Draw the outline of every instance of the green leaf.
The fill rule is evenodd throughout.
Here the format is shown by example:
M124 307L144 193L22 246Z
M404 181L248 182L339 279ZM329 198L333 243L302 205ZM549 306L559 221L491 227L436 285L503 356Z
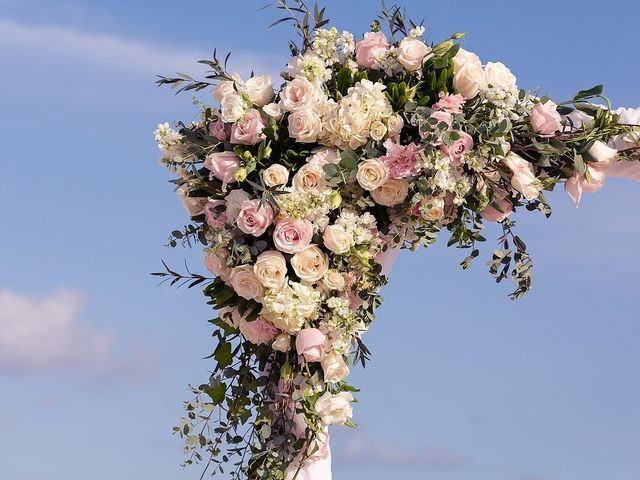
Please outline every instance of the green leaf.
M224 342L219 344L214 353L214 357L218 364L219 368L225 368L231 365L233 359L232 354L232 348L231 344L227 342Z
M601 95L603 92L603 85L598 85L586 90L582 90L578 92L575 96L573 100L575 101L596 96Z
M352 85L353 79L353 75L351 71L348 67L343 67L339 72L337 78L337 82L338 90L342 95L346 95L347 91Z

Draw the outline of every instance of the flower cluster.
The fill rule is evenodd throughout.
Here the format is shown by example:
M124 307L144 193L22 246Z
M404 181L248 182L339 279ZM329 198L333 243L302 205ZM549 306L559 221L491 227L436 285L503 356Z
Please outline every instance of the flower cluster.
M194 224L178 238L193 236L205 245L205 265L215 277L204 290L219 313L215 359L219 363L209 384L199 389L211 397L210 405L223 406L228 415L222 429L228 442L237 437L230 434L250 419L253 426L249 460L238 470L247 478L283 479L284 472L308 459L310 446L326 440L326 426L351 423L353 388L346 381L353 355L364 363L369 353L361 339L373 320L386 277L381 264L391 250L431 244L442 230L450 231L449 244L471 249L462 266L466 268L477 255L484 222L500 222L504 233L488 267L498 280L511 277L516 283L515 299L527 292L531 284L531 262L523 241L513 233L512 214L520 207L551 214L543 192L562 182L577 203L582 192L599 190L606 176L633 170L638 177L638 112L616 111L592 103L602 95L599 87L578 93L574 99L560 103L518 89L515 76L503 63L483 63L478 56L459 47L459 34L434 45L423 41L424 27L407 28L398 10L385 12L394 41L376 23L356 41L352 33L324 28L323 11L312 13L300 8L306 20L296 23L304 39L282 74L284 82L277 92L268 74L245 78L228 72L215 57L211 62L213 84L184 77L162 78L160 82L197 90L211 87L217 106L203 106L200 121L174 130L164 123L155 134L167 166L180 165L176 186ZM185 426L179 432L187 437L187 444L207 449L213 458L219 455L219 442L193 435ZM302 416L304 436L295 432L295 419Z

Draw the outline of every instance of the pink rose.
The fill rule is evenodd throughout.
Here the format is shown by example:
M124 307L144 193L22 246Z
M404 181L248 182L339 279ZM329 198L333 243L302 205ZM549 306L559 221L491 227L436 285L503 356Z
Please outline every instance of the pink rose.
M246 200L243 203L237 219L238 228L243 232L257 237L263 234L269 226L273 223L274 217L274 213L273 208L269 204L258 199Z
M321 361L325 353L325 345L327 338L323 332L315 328L308 328L302 330L297 334L295 343L298 354L303 356L307 362L317 362Z
M206 268L213 274L221 278L225 283L230 284L231 270L226 264L228 254L225 250L221 250L217 253L210 252L205 254L204 261Z
M557 106L553 101L548 101L545 103L539 103L535 105L530 114L530 120L533 130L543 136L552 136L554 133L562 128L561 121L561 116L557 110Z
M462 113L462 107L466 101L463 95L459 94L446 94L443 92L439 92L439 101L432 106L433 110L439 110L453 114Z
M226 213L226 202L223 200L217 200L213 201L209 201L204 208L205 220L208 225L213 228L222 228L228 221Z
M207 156L204 162L205 168L209 169L211 173L211 177L217 178L223 182L223 184L235 183L236 181L234 174L240 166L240 159L232 151L225 151L223 152L213 153Z
M501 222L507 218L513 211L513 205L507 197L507 193L502 190L499 190L497 198L483 210L480 213L481 217L488 221L495 222ZM499 207L499 210L492 205L495 204Z
M434 124L428 120L420 129L420 135L423 139L429 131L429 130L436 131L438 126L442 123L447 124L447 130L451 128L453 119L451 114L447 112L443 111L434 111L428 119L434 119L438 122ZM438 138L437 145L440 141ZM428 125L428 129L424 127ZM438 132L443 133L442 130Z
M356 58L359 65L364 68L372 68L377 58L385 54L385 53L389 48L389 44L385 35L381 32L368 32L364 34L364 39L356 43Z
M472 149L474 144L473 139L467 132L457 131L459 138L452 143L451 145L441 144L440 148L442 152L449 156L452 160L451 164L460 165L460 160L464 155L466 153Z
M405 146L388 141L384 144L387 150L387 155L380 158L389 171L389 176L394 179L400 179L415 175L419 172L420 168L418 157L416 153L417 146L414 142Z
M231 127L231 144L253 145L262 141L265 137L262 132L266 125L259 111L255 109L251 109L237 122Z
M308 220L285 219L280 221L276 224L273 236L274 243L277 249L285 253L294 254L299 252L306 248L310 243L313 235L313 224Z
M218 120L210 125L210 134L222 142L226 141L228 139L228 135L225 126L224 122L222 120Z
M260 318L259 318L254 321L250 322L245 321L240 323L239 328L244 337L250 342L257 345L269 343L275 338L280 331L266 321Z

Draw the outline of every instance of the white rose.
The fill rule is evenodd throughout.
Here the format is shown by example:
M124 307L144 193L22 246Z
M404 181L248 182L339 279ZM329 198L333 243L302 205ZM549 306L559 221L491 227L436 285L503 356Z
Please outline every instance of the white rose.
M242 207L243 202L250 199L250 195L245 191L240 189L236 189L231 191L225 198L226 203L226 212L227 218L231 221L235 221L237 218Z
M268 104L274 98L274 93L272 81L270 75L262 75L258 76L255 76L247 80L241 88L241 92L246 94L251 100L255 104L262 107Z
M266 186L271 187L281 186L285 185L288 181L289 174L289 170L282 165L278 164L274 164L266 168L262 173L262 177L264 182Z
M468 63L481 67L482 63L479 57L475 53L465 50L461 48L453 59L454 71L456 71L464 65Z
M324 373L324 379L326 382L335 383L342 381L348 376L350 372L349 368L344 360L342 355L336 352L332 352L325 355L320 362Z
M228 94L232 93L236 93L240 89L243 84L243 81L238 73L232 73L231 76L232 80L225 80L220 82L213 92L214 97L219 103Z
M432 53L432 49L423 42L417 39L408 38L404 38L400 43L397 49L397 60L407 71L412 72L419 70L424 62Z
M343 227L339 225L329 225L324 229L323 238L324 244L331 252L338 254L346 254L351 248L353 243L353 239L351 235L347 233Z
M532 200L538 197L543 188L542 184L533 172L532 165L521 157L511 151L504 159L503 161L512 172L513 174L511 181L511 184L514 189L519 192L528 200Z
M422 204L427 206L426 219L434 221L441 219L444 215L444 210L445 204L444 199L440 198L430 198L422 201Z
M277 351L282 352L288 352L291 348L291 338L289 334L285 333L279 333L276 338L272 344L272 348Z
M239 94L235 93L229 93L222 98L221 105L221 118L224 123L233 123L239 120L244 115L246 108L245 102Z
M338 271L334 269L328 270L322 281L322 286L328 290L342 291L345 287L345 280L343 275Z
M256 276L252 265L242 265L232 269L231 276L231 284L236 293L240 296L247 299L253 299L257 301L261 301L264 294L264 288Z
M311 107L322 98L323 94L321 90L320 85L316 82L312 82L304 77L298 77L287 83L280 94L281 104L286 111L294 111L303 107Z
M611 163L618 155L618 151L614 148L609 147L604 143L598 140L591 146L587 153L591 157L597 162L607 163Z
M293 112L288 118L288 127L289 135L298 142L303 143L313 143L317 141L318 136L322 130L322 123L320 117L309 107L303 107Z
M400 134L401 131L404 126L404 121L400 115L396 114L388 118L387 121L388 136L393 137Z
M277 289L284 285L286 281L287 267L286 261L283 255L277 251L274 250L261 253L258 257L254 265L254 273L257 278L264 287L273 289Z
M485 73L482 67L470 62L464 64L455 72L453 80L454 88L467 99L474 98L479 93L480 89L485 87L486 83Z
M329 392L325 392L316 402L315 407L316 411L321 418L322 423L326 426L334 424L343 424L352 418L352 407L351 403L354 399L352 394L348 392L341 392L334 395Z
M516 88L516 78L508 68L503 64L499 62L495 63L489 62L484 69L486 84L496 88L507 90L512 90Z
M307 284L311 284L321 279L327 272L329 266L327 256L318 246L312 245L297 253L289 260L294 271L301 281Z
M360 186L364 189L370 191L377 189L386 183L389 178L389 173L388 169L383 162L376 158L368 159L359 164L356 178Z
M402 203L406 198L408 193L409 185L407 181L403 179L389 179L384 185L371 192L371 196L378 204L390 207Z
M271 103L263 107L263 111L268 115L277 121L278 121L282 118L283 114L282 106L278 103Z
M370 131L370 137L375 141L379 141L383 139L387 133L387 128L383 122L379 121L376 121L371 124Z
M327 186L325 173L324 173L323 169L310 164L306 164L298 170L294 176L292 182L293 190L297 192L303 193L319 189L323 189Z

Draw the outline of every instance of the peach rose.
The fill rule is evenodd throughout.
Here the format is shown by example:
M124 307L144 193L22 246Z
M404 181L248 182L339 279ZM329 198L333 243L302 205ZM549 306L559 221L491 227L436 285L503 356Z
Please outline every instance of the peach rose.
M305 360L308 362L317 362L321 361L325 353L325 346L327 338L323 332L315 328L306 328L297 333L295 344L297 353L304 356Z
M236 189L231 191L225 198L226 204L226 214L229 221L235 221L237 218L242 207L243 202L250 199L250 195L245 191L240 189Z
M239 327L240 331L249 342L257 345L266 344L274 340L279 332L279 330L261 318L259 318L251 322L245 321L240 323Z
M284 285L286 281L287 267L286 261L284 257L280 252L273 250L261 253L258 257L254 265L254 273L264 287L272 289L277 289Z
M205 253L204 261L206 269L214 275L221 278L225 283L230 284L231 270L227 265L226 262L228 254L225 250L220 250L218 253L210 252Z
M372 158L359 163L356 178L360 186L364 189L370 191L374 190L382 186L389 178L389 171L383 162L376 158Z
M324 379L326 382L335 383L342 381L348 376L350 372L349 368L344 360L343 356L334 351L325 355L324 356L321 361L321 365L324 373Z
M307 158L307 164L315 166L321 168L327 164L334 164L340 162L340 156L338 150L334 149L324 148L317 151Z
M262 177L264 182L266 186L271 187L282 186L287 184L289 175L289 170L282 165L278 164L274 164L266 168L262 173Z
M272 345L273 349L280 352L286 352L290 351L291 347L291 336L285 332L278 334Z
M389 179L384 185L371 192L371 196L378 204L390 207L400 204L405 200L408 194L409 186L408 182L403 179Z
M303 107L293 112L288 118L288 129L290 137L301 143L315 143L322 130L322 123L319 115L310 107Z
M204 206L205 221L210 227L217 228L222 228L227 223L228 219L226 212L226 202L223 200L211 200Z
M297 192L302 193L324 188L327 186L326 177L323 169L310 164L306 164L299 169L293 177L292 184L293 190Z
M312 245L307 247L303 250L293 255L290 261L293 270L303 283L308 284L312 284L318 281L327 273L329 265L327 256L318 246Z
M261 301L264 295L264 288L256 276L252 265L247 264L233 268L231 272L231 284L236 293L240 296L247 299L253 299L257 301Z
M301 76L294 79L287 83L280 93L281 104L283 108L288 111L294 111L304 107L313 107L323 96L320 86L317 82L311 82L306 78Z
M277 222L273 235L274 244L278 250L285 253L294 254L304 249L310 244L313 234L313 225L309 220L285 219Z
M351 248L353 243L353 239L351 235L349 235L343 227L339 225L329 225L324 229L323 238L324 244L331 252L338 254L346 254Z

